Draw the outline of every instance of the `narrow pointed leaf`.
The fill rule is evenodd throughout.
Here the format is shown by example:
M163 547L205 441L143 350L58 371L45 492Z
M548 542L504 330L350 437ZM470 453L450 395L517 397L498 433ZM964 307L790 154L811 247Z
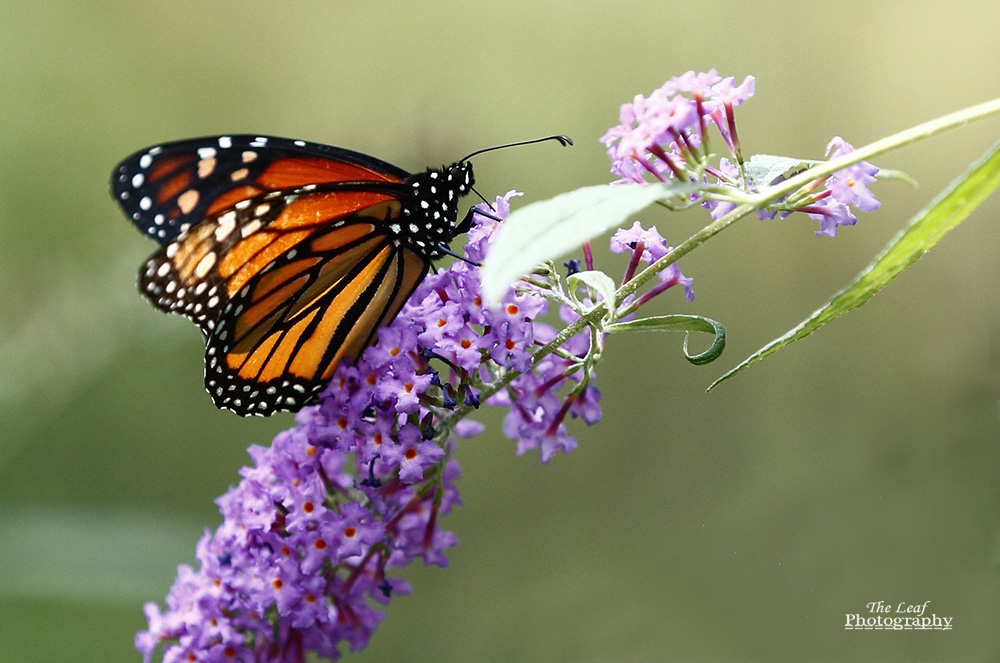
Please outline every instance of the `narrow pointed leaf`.
M643 331L680 331L689 332L693 331L714 333L715 337L712 346L704 352L696 355L691 355L688 351L688 341L689 335L685 337L684 346L684 353L689 362L698 365L707 364L719 357L724 350L726 339L725 327L718 322L701 316L676 314L635 319L627 322L614 323L605 327L605 331L610 332Z
M828 303L786 334L763 347L709 386L708 391L767 356L797 340L807 336L824 324L864 304L877 292L931 248L947 233L969 216L1000 184L1000 143L954 182L924 210L914 217L905 229L892 239L882 254L847 287L834 295Z
M498 302L511 283L530 271L536 266L577 249L587 240L620 225L628 217L655 202L688 195L693 189L692 185L650 185L596 185L561 194L551 199L531 204L515 211L505 220L485 262L482 271L483 292L487 301L494 304Z

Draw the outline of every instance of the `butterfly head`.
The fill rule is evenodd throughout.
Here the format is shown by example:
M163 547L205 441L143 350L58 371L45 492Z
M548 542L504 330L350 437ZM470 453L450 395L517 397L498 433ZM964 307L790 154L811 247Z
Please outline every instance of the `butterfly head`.
M413 188L412 199L403 206L401 215L389 226L397 245L403 245L430 261L447 254L454 255L448 248L448 243L458 235L466 232L471 228L474 209L470 209L469 214L457 225L459 200L473 190L474 180L470 158L483 153L520 145L555 140L564 145L573 145L567 136L555 135L542 138L494 146L474 151L451 165L437 170L430 170L411 176L404 181Z

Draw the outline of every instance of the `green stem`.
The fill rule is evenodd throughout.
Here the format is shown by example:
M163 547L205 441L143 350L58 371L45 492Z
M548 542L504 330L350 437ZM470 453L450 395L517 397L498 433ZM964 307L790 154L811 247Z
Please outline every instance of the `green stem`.
M861 161L868 160L896 149L965 125L971 122L1000 114L1000 99L995 99L929 121L879 140L857 149L847 154L809 169L757 194L751 194L751 203L763 206L795 190L813 180L818 179Z
M747 194L743 202L728 214L703 228L662 258L649 266L616 291L616 302L607 302L592 309L564 328L549 342L534 353L528 371L586 327L598 323L604 316L607 305L613 307L637 290L661 271L740 219L811 182L856 163L870 159L898 148L1000 113L1000 99L995 99L924 123L874 142L835 159L820 164L755 194ZM456 424L473 410L472 406L463 405L440 419L439 435L447 437ZM508 371L496 381L486 385L480 390L480 397L483 402L524 373L516 371Z
M740 205L726 215L703 228L671 251L665 256L650 265L616 291L616 301L620 302L633 293L658 273L684 256L712 237L742 218L750 214L757 208L753 204L745 203Z
M656 274L672 264L711 237L754 210L763 209L770 203L796 190L809 183L849 166L886 153L890 151L1000 113L1000 99L994 99L932 120L866 145L840 157L813 167L756 194L748 194L745 202L725 216L702 229L661 259L649 266L616 292L616 298L619 302L634 292Z

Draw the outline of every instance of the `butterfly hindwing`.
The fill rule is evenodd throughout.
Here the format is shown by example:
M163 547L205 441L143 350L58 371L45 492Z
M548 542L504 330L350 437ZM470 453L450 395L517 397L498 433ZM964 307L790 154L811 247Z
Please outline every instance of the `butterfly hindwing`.
M383 235L357 237L357 226L366 224L353 220L321 234L275 261L249 281L226 306L215 332L207 338L205 384L216 405L242 414L268 414L277 409L298 409L312 401L325 386L342 359L357 356L370 343L378 327L392 319L424 276L430 263L409 250L397 247Z
M188 316L208 335L222 306L251 278L275 259L318 231L351 215L370 221L364 225L367 233L384 232L384 220L393 213L398 214L399 206L388 194L367 191L355 192L345 197L342 183L328 183L272 192L240 202L231 208L216 213L178 236L150 258L139 272L139 290L159 309Z
M217 405L243 414L269 414L278 409L296 409L311 400L328 381L342 358L357 356L370 341L377 327L392 319L426 272L430 262L393 242L385 229L400 214L401 204L383 193L367 192L347 197L337 182L268 193L214 215L185 232L149 259L140 273L139 290L161 310L183 314L199 325L206 339L206 387Z

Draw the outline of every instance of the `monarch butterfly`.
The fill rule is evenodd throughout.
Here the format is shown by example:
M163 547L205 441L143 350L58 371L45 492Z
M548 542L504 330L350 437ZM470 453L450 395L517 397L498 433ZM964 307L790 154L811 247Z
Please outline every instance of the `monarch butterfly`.
M247 416L300 409L316 399L343 358L356 358L372 341L379 326L389 324L428 272L433 260L450 253L448 242L471 227L473 210L458 224L458 200L473 190L472 156L494 149L549 140L572 144L566 136L553 136L475 151L449 166L414 174L368 155L306 141L250 135L225 135L168 143L137 152L118 165L112 174L111 193L131 221L162 246L138 271L138 290L158 309L190 318L201 330L206 340L205 385L216 406Z

